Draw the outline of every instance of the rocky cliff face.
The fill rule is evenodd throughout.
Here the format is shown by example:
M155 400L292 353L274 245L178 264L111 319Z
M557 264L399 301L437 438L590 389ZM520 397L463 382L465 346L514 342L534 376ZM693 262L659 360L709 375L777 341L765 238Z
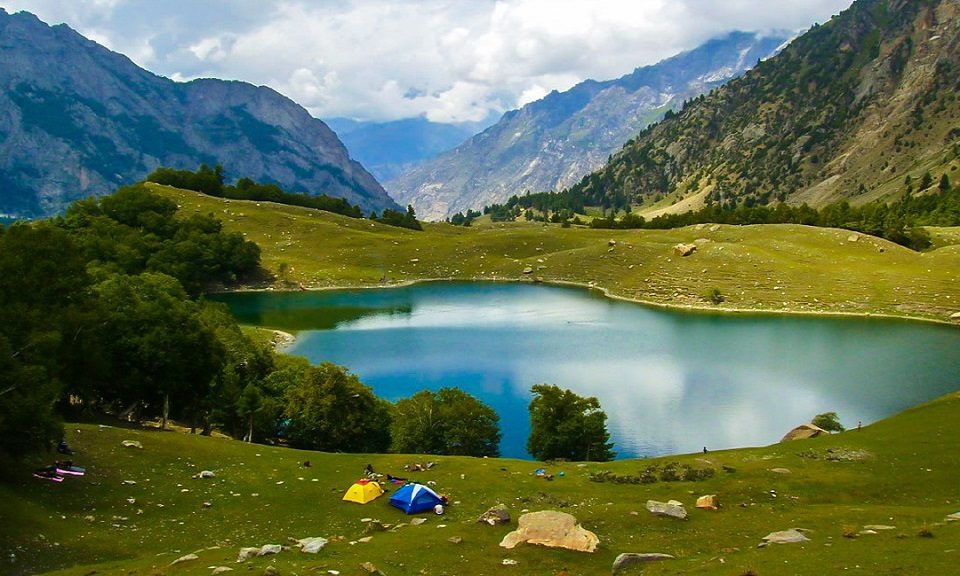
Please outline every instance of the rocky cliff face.
M772 55L787 39L783 36L762 37L747 33L733 33L726 37L711 41L694 50L637 70L619 79L604 82L586 81L563 93L554 92L540 100L508 113L495 125L451 151L412 169L386 183L387 190L402 204L412 203L420 216L429 219L440 219L460 211L506 200L512 195L566 188L576 183L585 175L601 167L623 143L686 99L699 95L741 74L762 59Z
M208 79L179 84L141 69L125 57L107 50L64 25L49 27L28 12L11 15L0 10L0 214L33 217L55 214L74 199L109 193L119 186L137 181L159 165L193 169L201 162L222 164L228 179L246 176L258 181L276 182L288 191L341 197L370 211L397 207L374 178L359 164L351 160L335 133L300 106L269 88Z

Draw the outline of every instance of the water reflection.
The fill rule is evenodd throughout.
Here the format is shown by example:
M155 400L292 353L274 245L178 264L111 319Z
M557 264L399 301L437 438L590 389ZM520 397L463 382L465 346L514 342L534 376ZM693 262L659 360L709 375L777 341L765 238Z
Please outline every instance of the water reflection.
M291 351L315 362L330 361L347 366L384 397L394 401L426 388L458 386L492 406L501 416L504 456L527 457L529 387L544 381L601 399L620 458L774 443L791 428L820 412L837 411L846 424L867 423L956 389L960 365L960 331L946 327L870 319L836 319L760 316L726 316L674 313L613 301L576 289L523 285L440 283L398 289L294 294L236 295L226 299L242 321L301 331Z

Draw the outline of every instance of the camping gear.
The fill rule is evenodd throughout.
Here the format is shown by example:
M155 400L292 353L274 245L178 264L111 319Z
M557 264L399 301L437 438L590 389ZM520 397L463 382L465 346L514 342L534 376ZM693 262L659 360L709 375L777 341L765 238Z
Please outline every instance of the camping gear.
M63 476L59 475L55 467L51 466L46 468L36 470L33 474L34 477L40 479L48 480L56 482L61 482L64 480Z
M411 483L405 485L398 489L390 499L390 504L402 510L407 514L414 514L427 511L433 511L435 506L444 503L441 497L431 489L426 486L415 483Z
M375 499L385 492L377 482L366 479L361 479L352 485L347 491L342 499L348 501L365 504Z
M55 472L61 475L72 475L81 476L85 474L85 468L74 466L72 461L57 461L55 464Z

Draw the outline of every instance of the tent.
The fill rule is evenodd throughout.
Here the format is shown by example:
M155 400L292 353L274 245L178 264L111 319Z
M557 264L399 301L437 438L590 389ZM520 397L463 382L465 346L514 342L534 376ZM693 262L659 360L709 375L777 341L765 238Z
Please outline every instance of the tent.
M366 479L359 480L350 487L342 499L346 501L356 502L361 504L365 504L375 499L384 493L384 491L377 482Z
M413 514L421 512L433 510L436 505L444 503L439 495L431 489L423 485L415 483L409 483L398 489L390 499L390 504L402 510L408 514Z

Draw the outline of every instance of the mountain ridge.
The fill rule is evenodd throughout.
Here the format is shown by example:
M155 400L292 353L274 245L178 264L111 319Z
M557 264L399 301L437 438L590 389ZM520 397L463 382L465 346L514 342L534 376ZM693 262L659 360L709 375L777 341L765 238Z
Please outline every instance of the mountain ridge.
M729 206L785 202L821 206L844 199L859 203L899 198L913 187L909 182L932 171L934 180L949 172L960 151L960 112L956 103L960 84L955 79L960 66L960 4L954 0L859 0L825 25L815 26L761 66L690 104L676 115L642 132L623 147L606 167L586 177L573 188L598 205L618 194L642 205L653 199L655 210L645 213L684 211L717 201Z
M540 100L506 113L499 122L457 148L384 183L392 195L402 203L412 203L422 217L440 219L456 212L504 201L511 195L563 188L574 184L583 176L597 169L628 139L686 98L695 96L742 72L755 62L769 55L787 40L786 34L764 36L747 32L734 32L650 66L641 67L617 79L601 81L587 80L564 92L554 91Z
M104 48L63 24L50 27L27 11L11 15L0 11L0 80L7 88L0 96L0 105L7 112L0 116L0 212L21 217L49 216L58 212L70 201L91 195L101 195L139 179L160 165L192 169L201 163L222 164L229 177L274 182L289 190L342 197L371 211L397 207L381 186L348 152L334 133L299 105L270 88L237 81L202 79L180 84L138 67L127 57Z

